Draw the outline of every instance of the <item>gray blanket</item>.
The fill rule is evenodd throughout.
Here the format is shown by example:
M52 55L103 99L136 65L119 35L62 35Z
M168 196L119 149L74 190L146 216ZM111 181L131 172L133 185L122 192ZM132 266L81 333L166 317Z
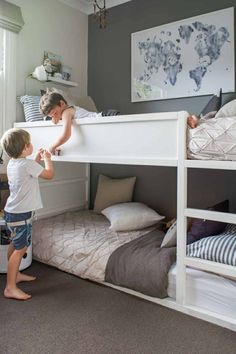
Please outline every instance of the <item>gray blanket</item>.
M105 281L111 283L138 291L148 295L160 298L167 297L168 277L168 273L171 266L176 261L176 247L164 248L160 248L161 243L164 236L163 231L155 230L149 233L121 246L113 252L109 258L106 268L105 277Z

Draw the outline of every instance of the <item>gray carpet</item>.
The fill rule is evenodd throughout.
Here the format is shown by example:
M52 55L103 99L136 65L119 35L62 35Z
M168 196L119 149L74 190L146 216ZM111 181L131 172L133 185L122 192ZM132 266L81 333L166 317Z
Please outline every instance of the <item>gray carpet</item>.
M33 283L21 284L22 289L32 294L32 299L25 302L6 299L0 295L0 354L50 354L85 353L94 354L119 353L192 354L232 354L236 352L236 333L231 331L129 295L76 277L39 263L35 262L25 273L37 275L38 279ZM0 275L0 290L2 294L5 284L5 275Z

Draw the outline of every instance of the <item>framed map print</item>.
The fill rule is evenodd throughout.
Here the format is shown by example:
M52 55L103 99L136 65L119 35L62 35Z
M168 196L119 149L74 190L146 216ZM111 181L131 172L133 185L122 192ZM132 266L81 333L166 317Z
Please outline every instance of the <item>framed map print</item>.
M213 93L221 87L223 92L231 92L235 90L234 47L234 7L202 15L160 26L131 34L131 101L135 102L193 96L198 95L208 95Z

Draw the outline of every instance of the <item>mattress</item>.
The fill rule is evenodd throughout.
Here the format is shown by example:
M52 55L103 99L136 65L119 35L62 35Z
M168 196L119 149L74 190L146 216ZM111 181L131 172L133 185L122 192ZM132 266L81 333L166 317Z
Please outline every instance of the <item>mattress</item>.
M236 281L231 280L214 274L190 268L187 268L187 304L197 306L212 312L230 317L236 320ZM169 297L174 298L176 297L176 264L173 264L169 272L168 277L169 283L167 292Z
M189 128L187 134L187 153L189 158L194 159L200 159L223 160L236 160L236 117L226 117L222 118L214 118L206 120L200 119L198 126L196 128L192 129Z
M56 267L62 270L79 276L85 278L99 282L103 282L105 278L105 271L107 262L113 251L122 245L135 239L153 230L153 226L142 230L127 232L117 232L109 230L110 222L102 215L92 211L85 210L76 212L70 212L45 219L39 220L33 223L33 258L42 262Z

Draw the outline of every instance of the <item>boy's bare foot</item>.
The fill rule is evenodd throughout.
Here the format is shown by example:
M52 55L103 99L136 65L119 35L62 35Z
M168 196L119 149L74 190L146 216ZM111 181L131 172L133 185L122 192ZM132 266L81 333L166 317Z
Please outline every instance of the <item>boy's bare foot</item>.
M27 300L31 298L31 295L28 294L24 292L18 288L17 287L13 289L9 289L5 288L4 292L4 296L7 298L15 299L20 300Z
M27 275L22 273L18 272L16 280L16 283L27 281L32 281L36 279L36 277Z

